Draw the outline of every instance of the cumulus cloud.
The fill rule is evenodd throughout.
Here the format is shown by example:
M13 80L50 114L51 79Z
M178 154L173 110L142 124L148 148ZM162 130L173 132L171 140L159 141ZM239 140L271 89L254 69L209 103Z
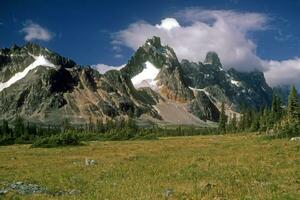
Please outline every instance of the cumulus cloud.
M24 39L27 41L39 40L44 41L48 41L52 39L54 35L54 34L45 28L41 26L38 24L31 22L33 21L29 21L25 23L23 29L20 31L23 33L25 33L25 35Z
M213 51L217 52L225 68L229 68L233 67L240 71L250 71L257 69L265 72L268 83L273 86L279 84L296 81L293 77L285 77L278 75L284 71L286 72L293 71L299 74L299 58L283 61L267 61L260 58L256 53L257 46L249 37L249 33L257 31L263 31L268 28L270 20L268 16L260 13L239 12L230 10L209 10L195 8L183 10L175 14L176 18L167 18L162 20L160 24L153 25L144 21L138 21L129 25L126 29L120 31L114 34L112 44L115 46L125 46L135 50L142 45L149 38L153 36L159 36L164 44L171 46L176 53L179 59L186 59L197 62L203 61L208 51Z
M178 18L187 24L183 26L174 18L168 18L161 21L161 24L155 25L150 24L144 21L139 21L132 24L126 29L118 32L114 38L114 44L122 44L135 50L145 42L145 40L155 35L161 37L163 43L167 44L174 49L179 59L187 59L193 61L203 61L208 51L213 51L217 52L225 67L234 67L240 70L247 71L262 68L259 59L255 54L256 46L251 40L247 38L247 33L254 31L263 30L268 19L265 15L254 13L238 13L233 11L215 10L209 10L189 9L177 13Z
M297 85L297 87L300 87L300 58L296 58L282 61L276 61L272 60L268 61L262 61L262 63L265 68L265 77L267 81L271 86L284 85Z
M125 65L117 66L111 66L104 64L98 64L90 66L95 69L101 73L102 74L103 74L108 71L111 70L118 70L122 69Z
M170 30L174 28L180 27L180 26L176 19L172 18L166 18L162 20L161 19L161 24L157 24L156 27L160 29Z

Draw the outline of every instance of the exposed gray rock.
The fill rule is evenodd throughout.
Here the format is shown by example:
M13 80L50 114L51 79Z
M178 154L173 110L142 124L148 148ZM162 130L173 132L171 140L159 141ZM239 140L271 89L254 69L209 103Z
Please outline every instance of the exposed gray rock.
M95 160L91 159L85 158L85 164L86 166L93 165L97 164Z
M0 189L0 195L3 195L7 193L9 191L6 189Z
M46 188L44 188L36 184L30 184L24 183L20 181L10 184L9 188L12 190L13 190L20 194L26 194L41 193L45 193L47 192Z
M62 190L53 192L49 191L46 187L43 187L39 185L30 183L25 183L21 181L18 181L13 183L6 185L8 186L4 189L0 189L0 195L4 195L9 192L13 192L17 193L21 195L40 194L46 194L54 196L69 195L77 195L81 193L81 191L76 189L73 189L69 191L64 191Z
M165 189L163 192L164 199L165 198L169 198L174 194L175 190L173 189L167 188L169 189Z
M74 190L70 190L68 193L71 195L77 195L81 193L81 191L80 190L72 189Z

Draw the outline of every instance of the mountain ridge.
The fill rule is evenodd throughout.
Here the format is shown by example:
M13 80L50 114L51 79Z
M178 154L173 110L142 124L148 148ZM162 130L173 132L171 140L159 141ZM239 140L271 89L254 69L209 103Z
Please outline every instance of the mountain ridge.
M15 46L9 49L7 48L0 50L0 80L2 84L34 62L35 57L41 56L49 62L45 69L38 66L34 69L30 70L26 76L10 86L0 91L0 113L2 117L11 120L18 114L30 120L53 124L54 120L67 118L74 123L85 123L90 120L106 120L121 117L132 117L142 120L146 118L156 122L175 124L199 124L204 125L206 121L218 121L221 102L227 104L227 112L229 116L234 113L239 113L243 103L254 108L258 108L263 105L270 105L271 101L272 89L267 85L262 72L239 72L233 69L225 71L218 56L215 52L208 52L204 62L197 63L186 60L179 61L172 47L162 45L160 38L154 36L146 41L144 45L137 49L126 65L120 70L111 70L102 74L89 66L80 66L73 61L47 49L31 43L26 44L22 47ZM164 112L168 112L168 109L186 116L182 122L169 117ZM144 77L143 70L148 69L150 65L155 72L154 76ZM136 76L141 83L138 87L134 80ZM196 122L190 114L201 120ZM149 80L154 87L149 87Z

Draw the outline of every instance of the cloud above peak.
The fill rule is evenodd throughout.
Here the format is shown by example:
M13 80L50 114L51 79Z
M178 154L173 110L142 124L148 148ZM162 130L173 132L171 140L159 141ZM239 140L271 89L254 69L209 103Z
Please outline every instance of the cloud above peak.
M25 33L24 40L29 41L37 40L44 41L50 41L54 36L54 34L47 29L38 24L31 21L29 21L25 23L23 28L22 28L20 32Z
M173 18L166 18L162 20L161 19L161 24L157 24L156 27L160 29L170 30L174 28L180 27L180 26L177 20Z
M164 44L167 44L173 48L179 59L187 59L193 61L203 61L208 51L213 51L217 52L222 62L226 68L234 67L243 71L249 71L255 69L263 69L255 53L257 47L252 41L247 38L247 32L262 30L267 21L267 17L261 14L245 13L238 13L233 11L192 9L187 9L176 14L177 18L187 24L183 26L174 18L169 18L163 19L159 25L153 25L143 21L139 21L129 25L127 29L122 30L115 34L114 40L119 43L135 50L145 42L149 38L153 36L159 36Z
M246 71L259 70L265 72L267 82L272 86L289 83L299 85L300 87L300 81L293 77L284 76L280 75L283 71L300 75L300 63L299 58L292 59L284 61L264 60L259 57L256 53L257 46L253 40L249 36L251 32L263 31L267 29L271 20L267 15L261 13L239 12L231 10L210 10L195 8L182 10L174 14L175 18L166 18L162 20L160 24L154 25L144 21L138 21L131 24L125 29L113 34L113 44L120 47L125 46L134 50L143 45L146 40L154 36L159 36L163 44L166 44L173 48L176 54L179 59L186 59L197 62L204 61L207 52L213 51L218 54L223 65L227 69L232 67L240 71Z

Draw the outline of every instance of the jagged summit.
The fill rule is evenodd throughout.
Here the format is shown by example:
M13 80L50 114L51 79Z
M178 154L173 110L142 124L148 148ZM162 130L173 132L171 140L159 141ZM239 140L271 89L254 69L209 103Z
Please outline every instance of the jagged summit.
M151 45L158 48L162 46L160 37L154 36L153 37L147 40L146 39L145 45Z
M216 66L221 67L222 65L219 58L217 53L215 52L212 51L208 52L205 58L204 63L205 64L210 64Z

